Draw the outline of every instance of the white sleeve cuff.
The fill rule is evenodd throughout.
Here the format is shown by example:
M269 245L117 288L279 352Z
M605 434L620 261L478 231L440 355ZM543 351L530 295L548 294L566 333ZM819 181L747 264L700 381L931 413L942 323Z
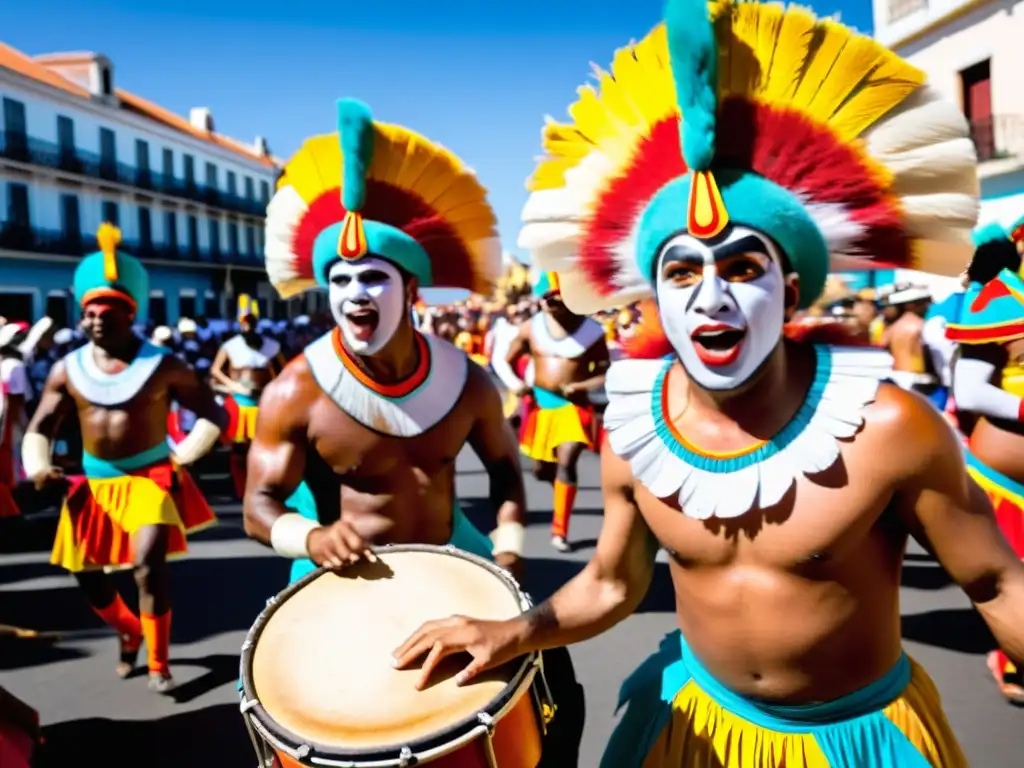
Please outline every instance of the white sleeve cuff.
M290 559L300 559L309 557L307 542L310 533L315 529L321 527L320 524L297 513L286 513L278 518L271 527L270 536L271 547L279 554Z

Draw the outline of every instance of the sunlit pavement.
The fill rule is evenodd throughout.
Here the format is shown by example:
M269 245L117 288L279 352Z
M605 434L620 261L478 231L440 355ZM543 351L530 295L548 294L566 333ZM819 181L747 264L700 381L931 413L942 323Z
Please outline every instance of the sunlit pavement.
M53 517L36 518L18 533L19 553L0 555L0 623L65 633L59 643L26 640L7 640L0 644L0 682L41 712L47 743L41 767L66 766L95 758L109 768L182 768L255 767L256 760L239 715L235 687L238 671L237 653L248 627L266 602L287 580L287 565L264 548L247 540L242 530L239 505L212 494L222 524L194 538L190 558L173 565L175 604L172 664L179 686L174 699L148 693L144 676L119 682L114 675L116 640L91 613L69 576L47 564ZM903 577L903 627L908 651L929 670L940 688L949 717L973 767L1017 768L1024 763L1024 712L1003 704L985 669L983 655L990 643L986 628L942 570L916 547L908 557ZM673 627L671 586L662 564L651 593L638 613L609 633L572 649L578 676L586 687L588 715L581 766L596 767L603 744L612 728L619 684ZM550 489L528 479L530 507L528 588L539 599L573 575L589 557L601 524L597 457L585 456L572 536L579 548L570 555L559 555L549 547ZM473 517L486 502L487 476L474 457L460 459L459 492ZM0 529L0 548L9 553L15 539L8 528ZM224 480L213 480L208 487L227 489Z

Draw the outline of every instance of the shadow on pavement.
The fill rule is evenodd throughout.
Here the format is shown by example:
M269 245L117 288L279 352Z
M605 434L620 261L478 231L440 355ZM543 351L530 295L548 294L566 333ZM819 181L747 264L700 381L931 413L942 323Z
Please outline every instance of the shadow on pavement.
M49 563L37 562L28 563L6 564L0 565L0 584L13 584L34 579L63 574L64 572ZM0 606L0 623L5 620L4 609Z
M172 643L192 643L221 633L249 629L268 599L282 590L286 583L290 564L281 558L259 557L216 559L195 557L171 564L171 580L174 610ZM66 587L1 592L0 623L42 631L76 631L105 628L103 622L94 614L76 585L70 581ZM121 571L114 576L120 592L129 606L137 610L137 590L130 573ZM22 567L6 566L1 572ZM52 573L62 573L51 567Z
M953 580L943 568L936 564L925 565L906 562L903 567L901 577L901 586L903 587L921 590L938 590L954 584Z
M89 654L81 649L63 646L58 643L45 640L26 638L0 637L0 671L11 671L17 669L42 666L53 663L83 658Z
M927 645L965 653L982 655L995 648L995 641L980 615L973 608L943 609L917 614L902 616L902 635L904 639Z
M236 704L224 704L149 721L119 721L95 718L72 721L46 727L43 734L45 742L35 763L35 768L63 768L89 761L86 755L93 754L107 768L231 768L255 765L257 758Z
M199 667L205 669L205 673L194 679L179 685L171 692L170 697L178 704L184 704L193 701L204 694L225 684L237 681L239 677L239 655L217 654L193 659L174 656L172 648L171 663L176 667Z

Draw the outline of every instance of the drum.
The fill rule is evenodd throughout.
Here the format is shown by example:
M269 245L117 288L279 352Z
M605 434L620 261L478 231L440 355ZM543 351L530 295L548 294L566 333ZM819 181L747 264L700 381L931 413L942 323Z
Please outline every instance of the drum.
M528 655L460 687L452 679L467 661L465 656L444 660L423 692L414 688L420 669L394 670L391 653L425 621L458 614L493 620L511 619L530 607L529 598L506 572L486 560L453 548L424 545L394 545L376 549L377 563L363 561L338 571L321 569L294 583L270 601L249 632L241 651L242 713L263 768L297 768L301 766L344 766L348 768L383 768L429 764L434 768L536 768L541 758L541 737L554 710L538 654Z

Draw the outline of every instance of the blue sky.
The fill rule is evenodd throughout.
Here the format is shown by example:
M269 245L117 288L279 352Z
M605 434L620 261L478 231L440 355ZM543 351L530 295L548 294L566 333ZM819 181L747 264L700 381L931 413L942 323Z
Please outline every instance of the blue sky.
M441 0L350 3L319 0L176 0L166 3L143 0L36 0L0 4L0 38L29 55L62 50L95 50L114 61L116 84L186 116L191 106L211 107L218 131L247 140L263 134L274 152L287 158L307 135L334 130L334 100L345 95L365 100L381 120L404 124L451 148L473 167L491 192L506 249L514 252L518 218L525 196L524 181L531 172L545 114L563 119L577 87L588 80L590 61L606 67L615 49L643 36L661 18L662 0ZM841 12L843 21L862 30L872 29L869 0L823 0L814 4L821 14Z

